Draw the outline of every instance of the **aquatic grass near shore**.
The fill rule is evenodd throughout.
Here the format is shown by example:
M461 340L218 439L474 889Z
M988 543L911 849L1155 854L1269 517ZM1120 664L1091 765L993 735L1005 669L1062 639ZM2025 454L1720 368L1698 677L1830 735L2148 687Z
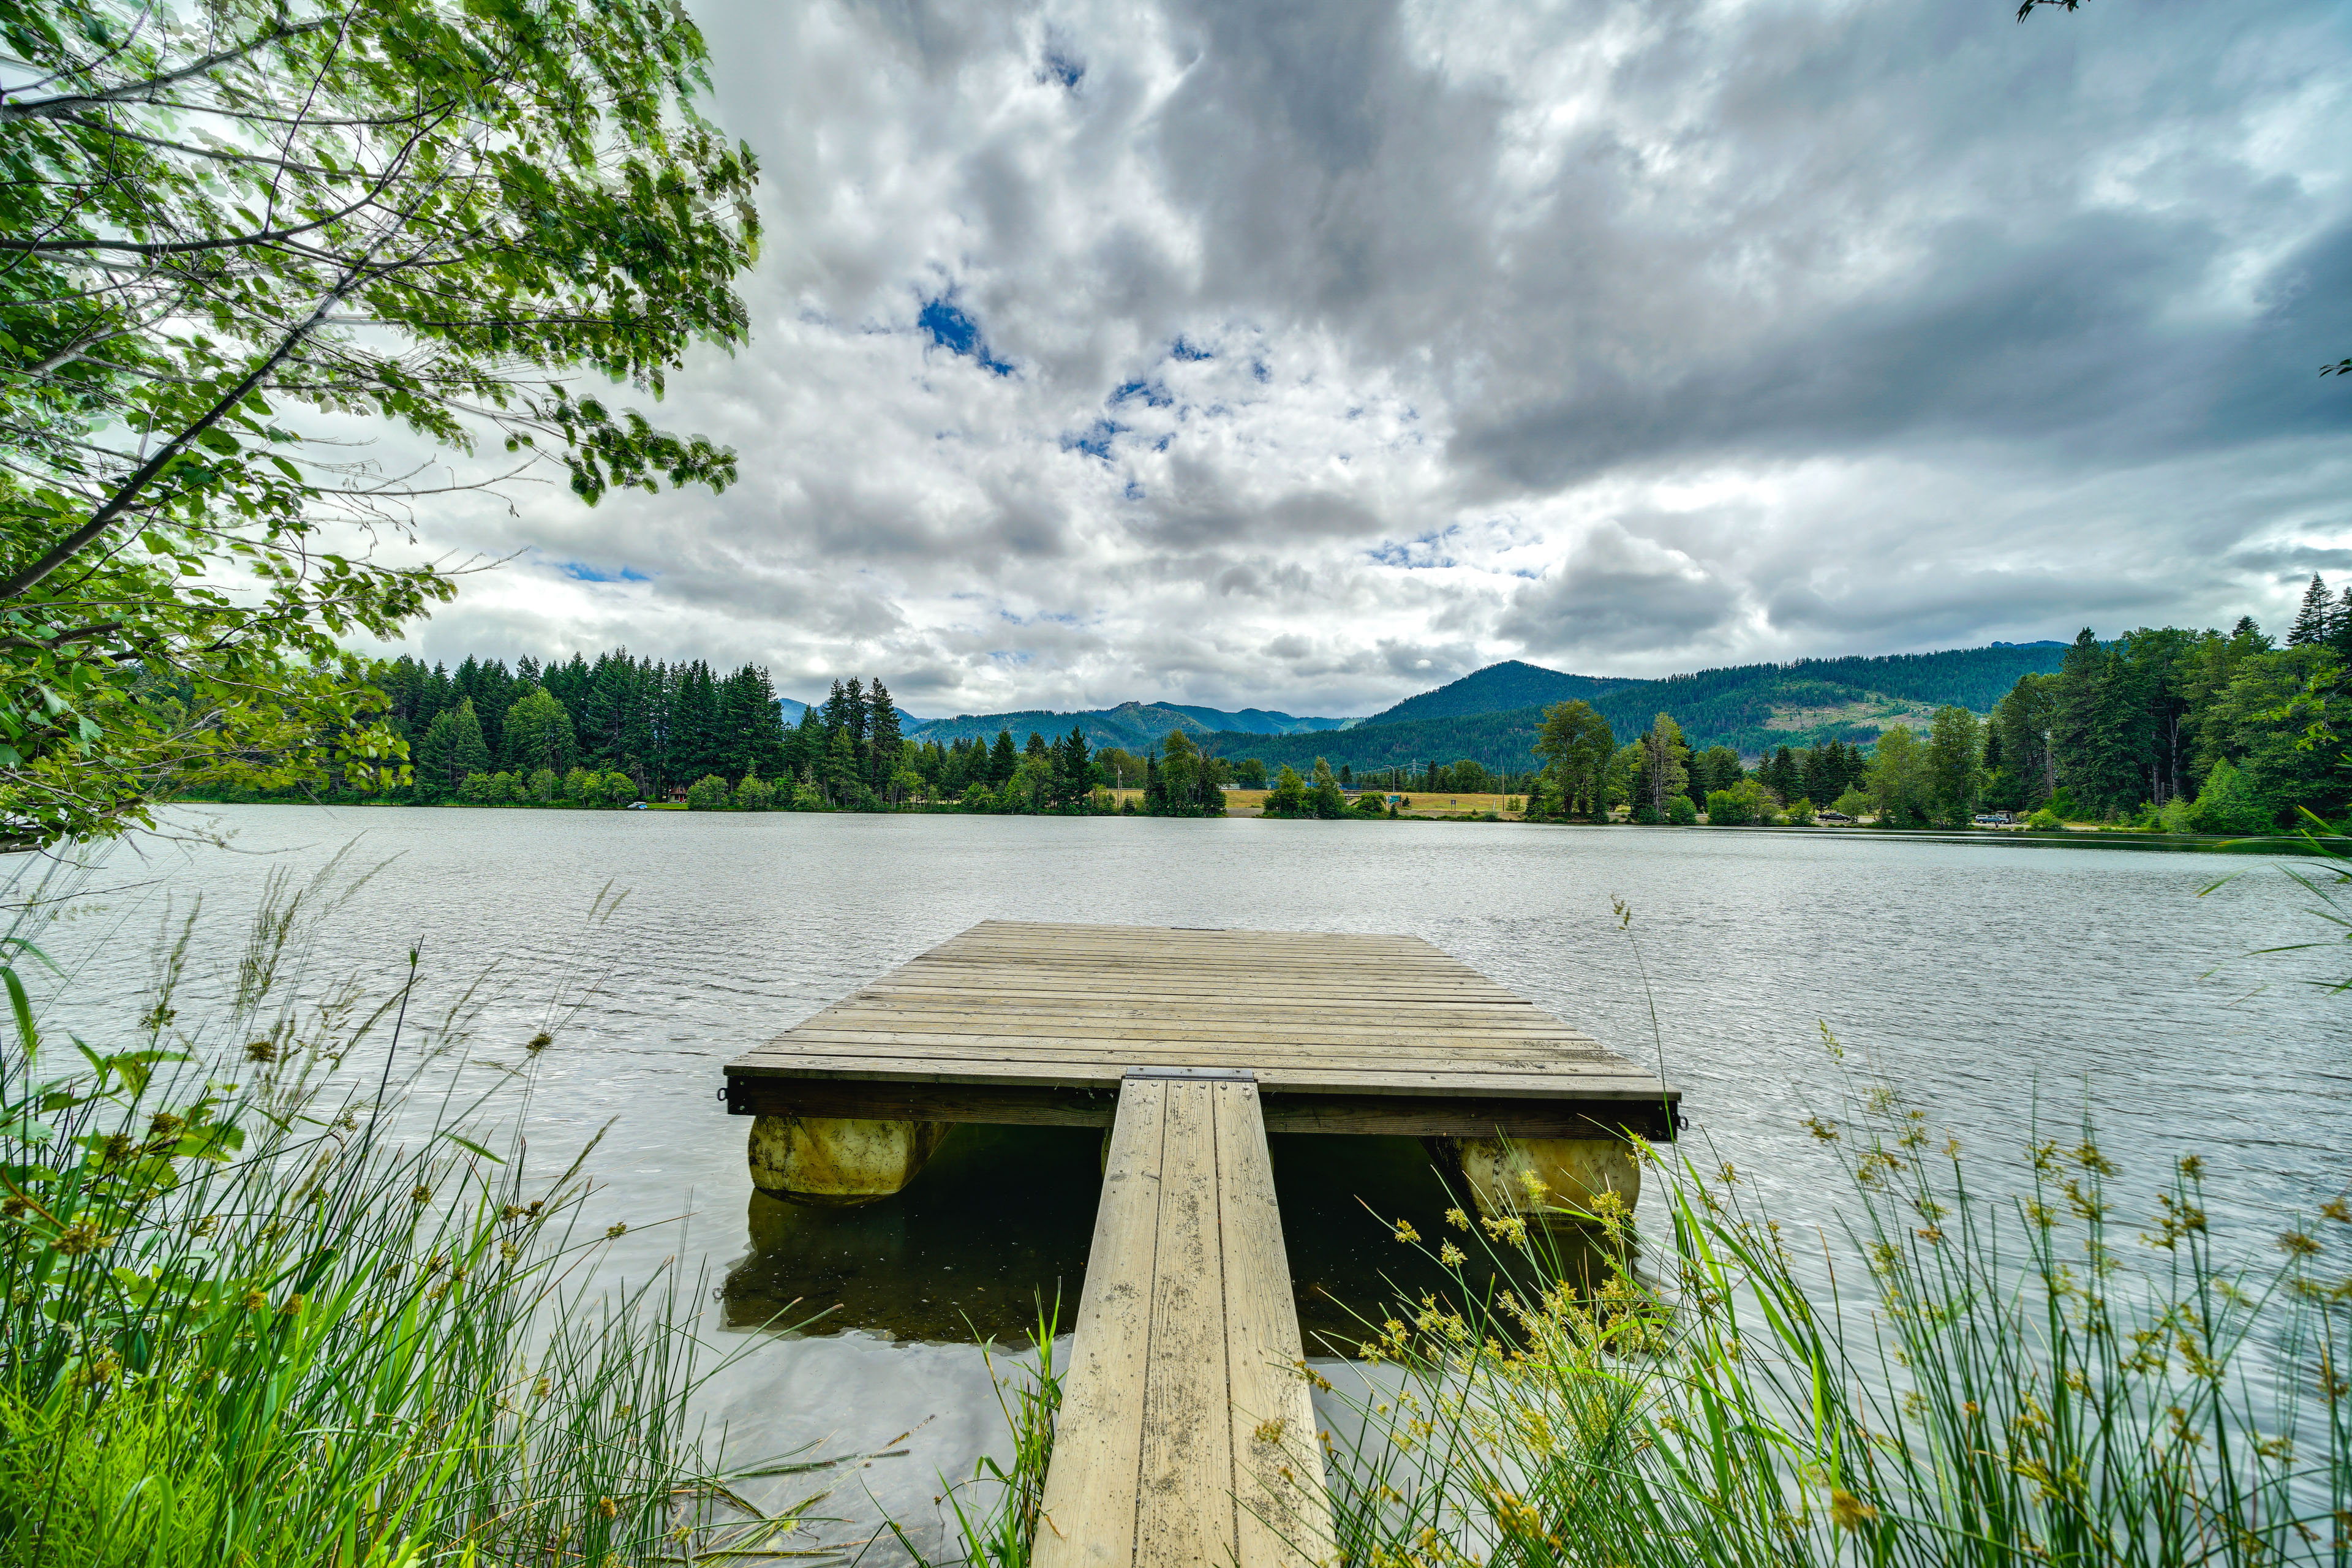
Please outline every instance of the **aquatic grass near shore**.
M1045 1488L1063 1390L1054 1354L1059 1319L1059 1294L1049 1307L1041 1297L1028 1334L1034 1367L999 1374L991 1345L983 1341L982 1351L1012 1444L1006 1463L983 1453L969 1479L950 1484L936 1501L946 1501L953 1514L961 1556L953 1561L975 1568L1027 1568L1041 1520ZM894 1519L885 1526L919 1568L934 1567Z
M1979 1192L1958 1142L1929 1135L1924 1112L1881 1089L1859 1097L1850 1125L1810 1123L1843 1174L1844 1234L1796 1237L1772 1220L1728 1163L1710 1173L1675 1152L1643 1150L1672 1224L1652 1278L1622 1262L1594 1289L1565 1276L1537 1226L1476 1237L1507 1279L1496 1294L1408 1301L1372 1331L1373 1393L1349 1399L1365 1426L1332 1469L1344 1560L1385 1568L1453 1568L1468 1563L1634 1568L1769 1563L2256 1565L2352 1562L2352 1206L2331 1196L2308 1223L2283 1216L2273 1265L2227 1259L2207 1220L2202 1164L2189 1156L2126 1213L2124 1181L2086 1127L2075 1138L2033 1142L2012 1194ZM1625 1215L1575 1215L1537 1198L1536 1210L1633 1241ZM1828 1288L1800 1283L1790 1247L1823 1252Z
M9 1015L0 1068L0 1555L23 1568L112 1568L166 1563L402 1568L440 1561L590 1568L772 1554L814 1503L763 1512L741 1497L741 1480L818 1465L724 1473L719 1448L688 1415L688 1396L715 1371L691 1332L698 1291L671 1273L609 1292L591 1272L597 1252L625 1227L584 1227L583 1163L536 1175L518 1131L535 1059L553 1033L495 1052L472 1041L481 992L467 985L432 1002L413 952L396 985L376 989L313 973L310 943L337 907L341 860L305 887L276 879L244 949L227 963L209 1024L182 1020L182 989L200 959L193 917L163 942L156 993L129 1037L101 1047L42 1026L34 990L51 971L21 923L0 951ZM458 1082L488 1062L497 1087L467 1099Z

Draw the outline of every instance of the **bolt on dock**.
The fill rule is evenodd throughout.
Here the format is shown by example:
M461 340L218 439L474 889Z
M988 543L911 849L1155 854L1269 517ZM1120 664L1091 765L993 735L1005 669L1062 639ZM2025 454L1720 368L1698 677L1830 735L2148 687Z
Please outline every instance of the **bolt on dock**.
M749 1152L755 1184L790 1201L829 1205L879 1201L903 1189L957 1122L1078 1125L1109 1128L1105 1176L1034 1553L1039 1565L1275 1563L1328 1555L1324 1478L1266 1142L1268 1131L1411 1135L1439 1140L1482 1210L1511 1212L1529 1175L1573 1207L1609 1192L1632 1204L1640 1176L1626 1135L1667 1142L1675 1132L1679 1091L1419 938L1401 936L983 921L725 1066L729 1110L754 1117Z

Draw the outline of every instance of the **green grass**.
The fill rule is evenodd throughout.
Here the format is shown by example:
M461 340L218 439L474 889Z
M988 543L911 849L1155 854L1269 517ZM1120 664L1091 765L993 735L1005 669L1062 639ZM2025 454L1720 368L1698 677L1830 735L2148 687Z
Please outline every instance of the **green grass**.
M36 993L55 979L22 921L0 955L10 1016L0 1071L0 1557L22 1568L131 1568L134 1563L373 1568L430 1563L592 1565L696 1562L770 1548L791 1533L801 1510L769 1518L741 1500L733 1474L688 1414L689 1395L718 1367L693 1338L696 1285L664 1274L632 1289L606 1291L591 1270L614 1231L583 1229L583 1165L534 1173L515 1131L537 1059L583 994L563 979L545 1032L499 1054L471 1039L479 985L436 992L412 952L389 988L320 978L313 944L359 885L340 861L306 887L276 879L241 952L224 956L221 1000L202 1022L181 1017L182 992L203 960L193 916L166 935L145 1015L119 1037L96 1043L43 1029ZM499 1087L485 1099L460 1096L458 1062L491 1056Z

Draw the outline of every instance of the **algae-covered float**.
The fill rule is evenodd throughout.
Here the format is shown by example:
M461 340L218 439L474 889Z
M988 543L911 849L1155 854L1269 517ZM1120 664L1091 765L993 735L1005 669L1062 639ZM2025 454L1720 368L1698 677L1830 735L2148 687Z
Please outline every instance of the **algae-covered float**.
M1245 1568L1329 1556L1331 1521L1266 1141L1267 1131L1413 1135L1437 1142L1490 1215L1524 1208L1531 1174L1559 1202L1588 1210L1603 1193L1633 1203L1640 1173L1625 1138L1672 1139L1678 1092L1421 940L1403 936L989 922L941 944L726 1068L729 1109L754 1117L749 1152L755 1184L787 1201L832 1205L874 1202L902 1190L958 1121L1108 1127L1104 1178L1034 1551L1037 1566L1232 1563Z

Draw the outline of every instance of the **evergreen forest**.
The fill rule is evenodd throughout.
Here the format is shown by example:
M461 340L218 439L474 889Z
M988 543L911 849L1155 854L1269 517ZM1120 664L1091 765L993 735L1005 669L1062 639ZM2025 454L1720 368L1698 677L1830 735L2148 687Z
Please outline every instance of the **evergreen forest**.
M1140 754L1090 745L1080 728L1052 740L1032 731L1021 745L1007 726L991 739L908 740L900 711L881 679L835 680L828 697L787 724L768 671L751 664L724 674L699 660L667 663L614 649L591 660L577 653L568 662L465 658L455 669L402 656L373 671L381 703L373 714L406 742L411 765L404 780L397 769L343 756L329 771L327 793L409 803L619 806L641 801L707 809L891 810L918 805L1029 813L1097 813L1119 809L1111 792L1124 786L1142 792L1125 810L1168 816L1223 815L1223 786L1235 780L1230 763L1206 755L1178 730Z

